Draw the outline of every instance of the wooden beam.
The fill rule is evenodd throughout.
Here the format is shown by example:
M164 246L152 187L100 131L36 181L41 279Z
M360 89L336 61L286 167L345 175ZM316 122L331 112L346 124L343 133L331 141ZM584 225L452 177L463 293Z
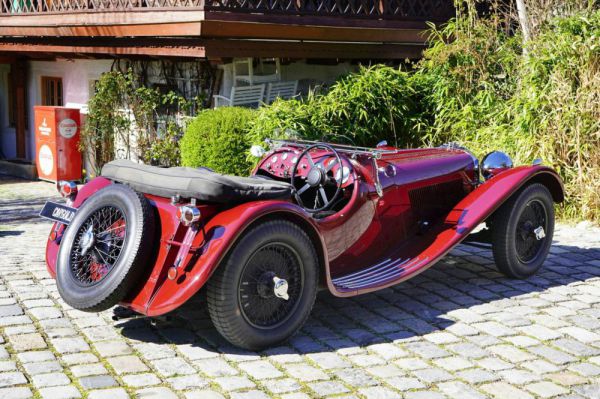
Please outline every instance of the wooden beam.
M171 38L139 38L134 41L128 39L100 38L24 38L4 39L0 38L0 51L18 54L30 54L43 53L66 54L72 56L79 54L95 56L163 56L172 57L220 59L238 57L275 57L297 59L387 59L396 60L408 58L420 58L424 46L420 44L386 43L358 43L299 41L275 41L181 38L177 39Z

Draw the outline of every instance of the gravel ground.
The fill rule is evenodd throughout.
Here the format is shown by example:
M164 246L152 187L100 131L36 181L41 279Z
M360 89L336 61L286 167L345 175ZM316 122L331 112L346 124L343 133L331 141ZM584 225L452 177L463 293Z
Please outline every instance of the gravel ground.
M232 398L247 399L274 398L295 399L323 397L435 399L440 398L600 398L600 229L584 223L575 228L559 224L552 252L544 268L537 276L524 281L508 280L495 271L490 250L460 246L436 266L416 278L384 291L349 299L338 299L322 292L306 326L286 344L260 353L241 351L228 345L214 330L200 297L162 320L138 319L114 322L111 311L95 314L76 311L60 300L55 284L45 270L44 247L50 224L35 217L46 199L57 195L53 184L0 178L0 398L147 398Z

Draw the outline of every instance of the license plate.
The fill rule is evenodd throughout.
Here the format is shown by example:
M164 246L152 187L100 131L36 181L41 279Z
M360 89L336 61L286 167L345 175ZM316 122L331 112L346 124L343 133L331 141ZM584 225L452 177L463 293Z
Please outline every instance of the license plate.
M39 215L44 218L60 223L67 225L71 222L75 215L78 209L61 204L55 203L49 201L46 202Z

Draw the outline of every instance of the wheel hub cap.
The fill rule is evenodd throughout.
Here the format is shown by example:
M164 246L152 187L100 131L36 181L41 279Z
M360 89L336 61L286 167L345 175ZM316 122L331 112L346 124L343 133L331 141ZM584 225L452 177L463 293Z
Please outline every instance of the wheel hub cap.
M281 279L276 276L274 278L273 276L273 281L274 285L273 290L276 297L281 298L285 300L289 300L288 289L288 283L285 279Z
M93 231L93 227L91 224L90 226L84 233L81 239L81 256L85 255L94 244L95 240Z
M538 241L543 239L546 235L545 234L544 228L541 226L538 227L533 230L535 237Z

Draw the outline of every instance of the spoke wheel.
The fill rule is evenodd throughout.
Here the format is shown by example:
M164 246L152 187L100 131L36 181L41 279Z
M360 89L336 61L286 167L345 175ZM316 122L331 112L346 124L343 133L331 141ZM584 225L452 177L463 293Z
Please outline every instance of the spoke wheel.
M304 323L308 317L316 298L319 274L319 260L313 243L302 227L287 220L276 219L259 223L252 227L235 243L230 252L217 268L207 284L207 300L210 317L219 333L233 345L251 350L258 350L278 344L293 335Z
M257 328L272 328L284 322L293 312L301 296L304 277L299 257L295 250L282 242L267 244L256 251L244 266L239 286L239 301L242 314L251 325ZM287 299L277 296L275 281L284 281L287 285L286 295Z
M550 250L554 229L554 205L552 195L544 185L539 183L533 183L521 189L502 205L492 217L491 230L493 255L498 269L508 277L523 279L534 275L542 266Z
M74 278L78 283L84 286L92 286L103 280L109 274L121 255L122 250L126 235L126 224L124 212L116 206L106 206L96 210L86 219L77 232L70 259L70 268Z
M66 229L61 241L56 264L56 276L58 292L67 304L78 310L96 312L106 310L124 299L136 286L140 286L146 279L156 256L155 235L155 215L150 203L143 195L122 184L111 184L97 191L86 199L79 207L73 219Z

